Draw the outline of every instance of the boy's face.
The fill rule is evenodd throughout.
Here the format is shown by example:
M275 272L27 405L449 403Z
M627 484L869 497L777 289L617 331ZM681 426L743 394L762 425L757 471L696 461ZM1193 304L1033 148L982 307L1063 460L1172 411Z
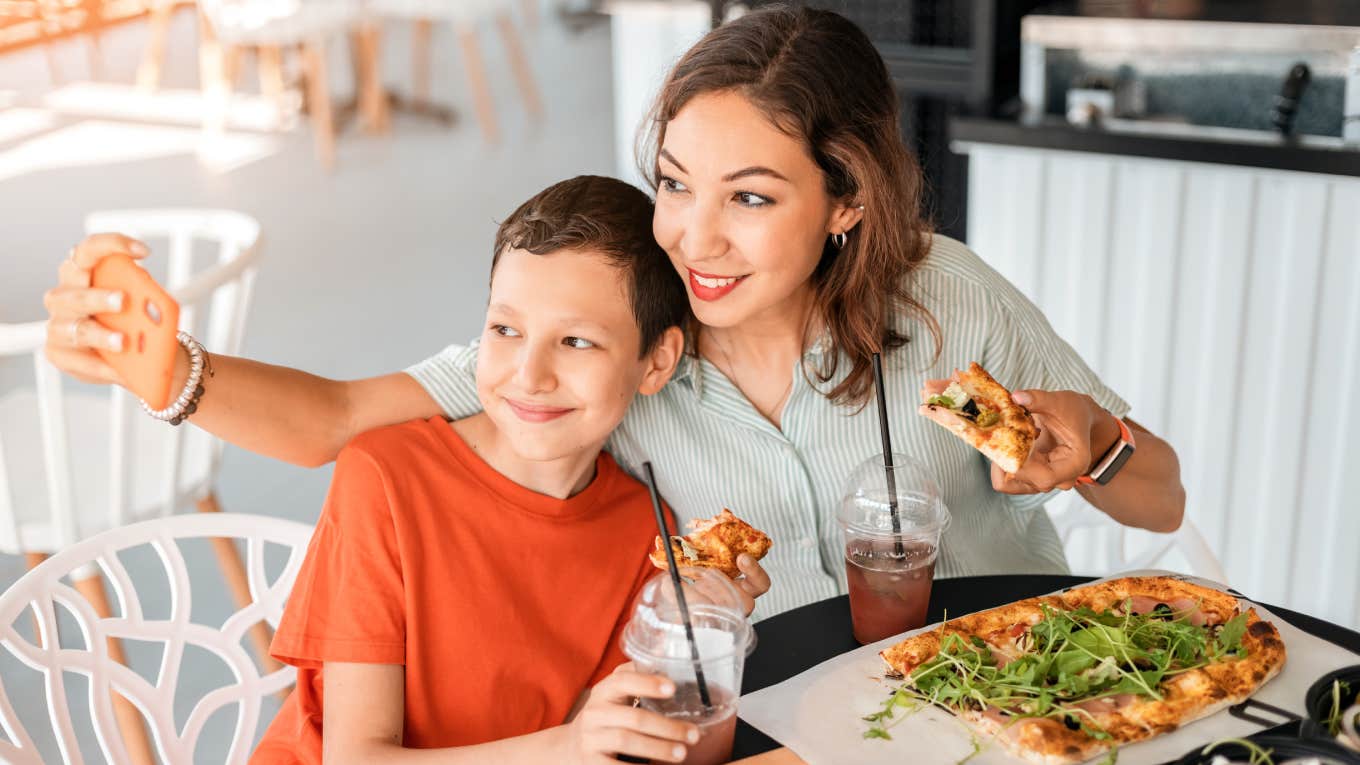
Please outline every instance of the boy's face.
M476 378L479 397L485 410L520 458L543 461L567 458L586 450L598 450L624 415L635 393L658 391L673 371L679 332L673 329L675 353L660 349L639 359L641 335L630 305L622 271L592 251L560 250L544 256L513 249L502 253L493 275L485 327L478 356Z

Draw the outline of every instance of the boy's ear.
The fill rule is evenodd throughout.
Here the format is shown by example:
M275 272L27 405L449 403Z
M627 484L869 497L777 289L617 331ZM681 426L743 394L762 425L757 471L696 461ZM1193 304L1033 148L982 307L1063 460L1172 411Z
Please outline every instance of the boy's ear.
M652 395L660 391L671 378L684 351L684 333L679 327L673 326L666 330L646 358L647 368L637 391L644 395Z

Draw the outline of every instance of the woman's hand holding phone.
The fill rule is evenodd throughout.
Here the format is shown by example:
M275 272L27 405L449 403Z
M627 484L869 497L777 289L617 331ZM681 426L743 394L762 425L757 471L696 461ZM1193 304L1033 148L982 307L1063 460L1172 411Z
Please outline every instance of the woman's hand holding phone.
M129 379L130 366L123 363L121 372L115 355L132 348L139 338L106 326L94 317L103 316L105 321L122 312L129 298L128 290L92 286L93 273L106 258L117 254L138 260L150 254L148 248L140 241L120 234L102 233L89 236L76 246L58 268L58 286L44 294L44 304L49 314L46 343L46 357L59 369L85 382L128 386L137 382ZM171 380L167 388L173 390L182 383L187 371L183 350L179 348L169 360ZM156 361L156 367L164 367L165 358ZM141 390L134 393L145 394L144 382Z

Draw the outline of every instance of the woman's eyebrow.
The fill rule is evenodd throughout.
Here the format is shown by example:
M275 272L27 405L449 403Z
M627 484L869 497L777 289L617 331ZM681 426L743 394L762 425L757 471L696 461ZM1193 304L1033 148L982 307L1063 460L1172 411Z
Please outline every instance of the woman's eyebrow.
M667 160L683 173L688 173L688 172L669 151L664 148L659 150L659 156Z
M770 168L763 166L751 166L728 174L722 178L722 182L730 182L752 176L765 176L788 182L788 178L782 174ZM688 170L667 150L663 148L659 150L659 157L663 158L672 164L681 172L687 174Z
M743 178L753 176L768 176L779 180L788 181L786 177L780 173L770 168L762 166L751 166L726 175L721 179L725 182L730 182Z

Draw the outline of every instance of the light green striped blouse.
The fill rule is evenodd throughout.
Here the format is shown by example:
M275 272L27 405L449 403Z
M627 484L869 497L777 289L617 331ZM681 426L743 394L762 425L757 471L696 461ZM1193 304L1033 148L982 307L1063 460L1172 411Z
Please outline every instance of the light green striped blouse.
M710 517L726 506L771 536L775 543L762 563L772 578L772 590L758 601L755 619L846 592L842 543L835 516L846 475L880 448L876 409L872 404L860 410L833 404L821 394L836 382L815 386L795 367L792 391L781 416L782 430L766 421L714 364L686 356L669 385L657 395L637 398L607 447L623 467L637 475L642 461L652 461L661 492L681 521ZM1014 497L994 492L986 459L945 430L916 414L922 380L943 377L975 360L1011 389L1075 390L1086 393L1117 416L1127 415L1128 405L1102 383L1026 297L961 243L936 235L928 258L912 276L911 293L929 309L941 326L944 346L937 362L929 330L918 320L902 315L898 324L913 340L884 358L885 385L895 449L920 459L933 469L953 518L942 548L936 576L1067 572L1062 546L1042 506L1048 495ZM475 387L475 346L454 345L407 370L454 419L480 410ZM814 365L825 347L817 343L805 356Z

